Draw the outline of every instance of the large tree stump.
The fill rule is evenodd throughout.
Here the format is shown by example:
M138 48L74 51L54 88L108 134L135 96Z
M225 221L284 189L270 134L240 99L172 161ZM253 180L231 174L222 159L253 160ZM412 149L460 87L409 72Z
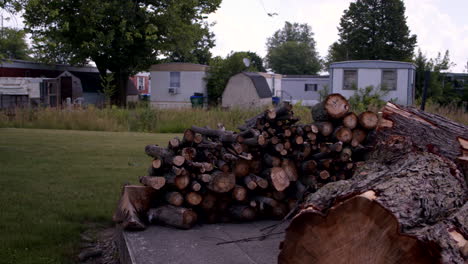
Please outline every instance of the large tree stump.
M142 220L149 209L152 201L155 197L156 193L155 189L146 186L126 185L123 188L121 197L116 211L113 217L113 221L121 225L124 229L131 230L142 230L146 228L146 224Z
M370 160L358 170L352 179L330 183L307 197L301 211L295 216L287 230L278 263L461 263L465 263L466 240L468 237L467 208L466 204L468 196L466 184L455 164L447 159L430 153L417 150L409 138L400 136L392 136L384 142L380 141Z

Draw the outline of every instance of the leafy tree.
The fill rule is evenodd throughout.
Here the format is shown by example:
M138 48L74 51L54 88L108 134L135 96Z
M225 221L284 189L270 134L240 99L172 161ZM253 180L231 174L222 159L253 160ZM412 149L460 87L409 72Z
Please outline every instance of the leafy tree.
M15 59L27 60L31 58L29 56L30 52L27 44L25 40L25 32L22 30L11 28L3 28L0 32L0 58Z
M19 12L22 8L22 6L26 0L0 0L0 9L2 9L8 12L13 13Z
M164 0L154 0L150 1L134 0L34 0L26 3L24 16L27 27L44 57L51 58L54 53L65 54L61 57L73 63L84 63L88 60L94 61L101 75L105 76L109 70L114 76L114 81L118 89L114 98L114 102L122 105L126 103L127 80L129 76L139 71L145 70L159 59L173 56L175 51L185 55L187 50L192 50L195 44L206 35L207 26L205 22L206 14L213 12L219 7L221 0L178 1Z
M214 35L213 33L209 31L209 25L204 23L204 26L199 28L200 32L197 33L202 37L194 41L196 42L190 47L183 47L185 46L176 47L170 54L166 60L168 62L186 62L204 64L209 64L212 57L212 53L210 51L211 48L215 46Z
M321 68L319 60L310 48L308 48L307 44L299 42L292 41L290 42L286 42L282 44L271 50L268 56L268 65L276 72L283 74L295 74L299 75L308 74L316 74Z
M321 62L315 48L316 43L313 37L313 33L311 27L307 24L302 24L286 22L283 28L275 32L272 37L268 38L267 43L267 57L266 55L267 66L277 73L286 74L316 74L321 68Z
M256 53L252 52L231 52L226 58L222 58L218 56L212 59L209 65L210 65L209 74L207 79L207 83L208 97L210 104L216 105L221 97L224 90L230 77L238 73L246 71L251 72L259 72L265 71L262 59ZM245 66L243 60L244 58L248 58L251 62L248 67Z
M411 61L417 40L415 35L410 35L410 31L406 23L405 10L405 6L402 0L357 0L356 2L352 2L341 18L339 29L339 40L330 47L328 58L329 61L355 60L388 60Z
M414 59L414 62L416 66L416 80L415 85L417 98L421 98L423 93L424 81L426 71L430 71L430 80L427 93L427 97L439 103L445 104L459 101L460 99L454 91L451 83L445 81L443 72L447 71L455 65L450 59L449 51L447 50L443 57L440 52L439 52L436 58L427 58L420 49Z

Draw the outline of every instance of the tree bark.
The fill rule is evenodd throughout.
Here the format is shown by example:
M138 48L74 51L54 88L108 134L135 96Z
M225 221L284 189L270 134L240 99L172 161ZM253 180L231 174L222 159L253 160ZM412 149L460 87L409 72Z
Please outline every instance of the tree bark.
M384 140L380 137L378 148L373 152L370 160L355 173L354 177L349 180L330 183L307 197L301 211L295 217L286 231L286 237L279 258L279 263L458 263L464 263L463 248L466 244L459 245L450 233L456 226L457 233L466 239L468 234L466 207L461 208L467 201L468 196L466 184L453 162L430 153L414 150L414 144L409 138L400 136L383 136Z
M388 102L382 111L382 120L377 129L379 134L383 136L394 135L400 135L404 136L419 135L411 137L414 144L424 150L441 155L450 159L454 160L460 157L468 157L468 126L456 123L441 116L425 112L412 107L405 107L397 105Z
M183 229L188 229L192 227L196 223L197 219L197 214L193 210L181 207L177 207L170 205L167 205L149 210L148 215L148 219L150 223L160 223Z

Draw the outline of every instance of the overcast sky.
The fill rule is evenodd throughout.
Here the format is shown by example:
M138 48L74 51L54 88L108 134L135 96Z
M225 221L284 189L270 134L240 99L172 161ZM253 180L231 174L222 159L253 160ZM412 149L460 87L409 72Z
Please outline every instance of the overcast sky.
M217 12L209 16L209 20L217 24L212 28L216 36L216 46L212 51L214 55L226 56L230 51L253 51L264 57L266 53L266 39L272 35L275 31L283 27L285 21L307 23L312 27L320 56L325 57L329 46L338 39L338 32L337 27L344 10L349 7L351 0L224 0ZM450 51L451 59L456 65L451 71L460 72L465 71L465 66L468 60L468 0L404 0L406 8L407 23L412 33L417 35L418 46L428 57L435 57L440 52ZM277 16L269 17L266 13L278 13Z
M217 23L212 29L216 36L216 46L212 50L214 55L226 56L230 51L253 51L263 57L266 53L266 39L272 35L275 31L283 27L285 21L307 23L312 27L320 56L325 57L329 46L338 39L338 24L344 10L348 8L351 0L224 0L216 13L209 15L209 21ZM418 46L428 57L435 57L440 52L450 51L451 59L456 65L451 71L458 72L464 71L468 60L468 0L404 0L406 8L407 23L412 33L417 34ZM24 27L20 17L5 22L5 26ZM271 17L266 13L278 13L278 15Z

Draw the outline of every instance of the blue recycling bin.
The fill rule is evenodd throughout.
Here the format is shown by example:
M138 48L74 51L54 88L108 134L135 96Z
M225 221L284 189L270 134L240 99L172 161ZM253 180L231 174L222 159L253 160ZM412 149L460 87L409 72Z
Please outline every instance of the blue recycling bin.
M277 105L280 103L280 97L275 96L273 97L272 98L272 104L276 106Z

